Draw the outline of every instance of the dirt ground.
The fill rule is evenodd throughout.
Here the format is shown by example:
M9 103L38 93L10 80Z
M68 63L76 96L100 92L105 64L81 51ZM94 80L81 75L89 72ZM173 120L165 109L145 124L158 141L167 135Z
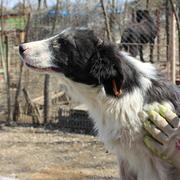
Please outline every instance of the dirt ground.
M115 157L111 154L106 152L106 150L103 145L97 138L92 136L86 135L67 133L56 130L52 131L40 128L18 127L11 127L1 126L0 131L0 179L4 179L1 177L11 177L12 179L29 180L59 180L98 179L98 180L105 179L118 179L118 173L116 161Z

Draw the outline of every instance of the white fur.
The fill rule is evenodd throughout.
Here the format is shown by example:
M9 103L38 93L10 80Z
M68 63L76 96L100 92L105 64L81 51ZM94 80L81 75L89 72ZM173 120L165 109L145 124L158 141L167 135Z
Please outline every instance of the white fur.
M151 78L156 79L156 73L155 68L151 65L144 63L142 63L126 55L125 54L125 58L134 65L134 66L141 73L141 82L143 89L136 88L130 93L126 95L119 99L108 97L104 94L103 88L99 87L95 88L82 84L74 82L70 80L63 76L62 79L67 88L69 95L74 99L83 103L87 106L90 115L95 122L95 126L98 130L100 139L101 139L109 150L116 154L119 161L126 161L129 165L129 169L136 173L138 180L169 180L166 174L166 169L161 161L150 153L144 145L143 140L144 132L142 126L142 119L140 119L139 114L144 108L143 102L145 93L146 93L147 89L151 87L151 81L148 79Z
M121 52L121 53L125 59L125 60L129 61L132 65L134 65L135 68L139 70L137 71L141 73L145 76L152 79L156 79L157 74L156 71L155 67L150 63L143 63L140 61L131 56L126 52Z
M26 50L24 51L24 55L23 60L25 64L30 64L28 65L34 66L38 68L47 68L52 66L51 60L52 54L51 56L51 51L49 49L49 42L48 44L49 39L44 40L38 41L28 43L24 43L23 45Z

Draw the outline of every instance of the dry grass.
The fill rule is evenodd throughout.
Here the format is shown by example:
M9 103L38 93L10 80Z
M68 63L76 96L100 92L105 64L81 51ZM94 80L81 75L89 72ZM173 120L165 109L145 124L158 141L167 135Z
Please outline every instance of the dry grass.
M38 128L39 129L16 127L12 128L6 127L2 127L0 131L0 176L16 177L18 179L27 180L25 179L40 180L65 180L74 179L72 180L81 179L117 179L118 173L115 157L112 155L106 152L103 145L98 141L96 137L85 135L81 135L75 134L65 133L58 131L50 131Z

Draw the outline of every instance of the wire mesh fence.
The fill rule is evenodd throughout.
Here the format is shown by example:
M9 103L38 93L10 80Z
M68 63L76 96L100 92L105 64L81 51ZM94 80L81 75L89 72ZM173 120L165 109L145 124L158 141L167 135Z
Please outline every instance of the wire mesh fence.
M158 66L166 73L168 78L171 80L171 74L172 50L176 58L176 79L178 83L180 79L179 75L180 71L179 56L180 52L178 46L178 39L179 35L176 26L175 35L172 36L171 15L172 10L169 6L168 11L164 4L158 5L153 5L147 9L144 4L138 5L117 2L114 7L108 0L105 4L108 19L106 19L100 2L98 1L86 1L82 2L78 1L77 5L68 6L61 4L61 8L57 11L49 9L47 10L32 11L30 14L30 20L27 28L28 18L29 14L16 14L16 16L1 16L3 25L1 29L0 58L0 120L6 121L8 109L7 96L7 73L5 69L5 64L9 63L9 68L8 70L10 81L9 85L10 93L11 120L13 120L13 113L15 113L17 117L17 121L26 124L43 124L44 106L44 96L43 92L44 88L44 74L37 74L23 67L21 73L21 65L18 53L18 44L24 41L28 33L27 41L33 41L47 38L68 27L84 26L94 30L97 35L103 40L108 41L106 22L108 20L110 30L110 34L114 43L116 43L120 50L127 51L133 56L142 61L151 62ZM64 117L60 112L60 109L69 109L70 114L76 114L73 110L76 104L72 103L70 98L66 95L60 86L61 82L58 77L52 75L50 79L50 99L51 99L49 123L56 123L63 119L64 125L66 121ZM21 84L18 96L18 107L15 107L15 103L18 89L20 75L21 77ZM91 123L78 123L73 125L79 128L81 124L84 126L91 127ZM8 38L8 57L6 57L5 38L6 35ZM88 117L80 114L78 119L88 119ZM172 42L176 43L174 50L170 47Z

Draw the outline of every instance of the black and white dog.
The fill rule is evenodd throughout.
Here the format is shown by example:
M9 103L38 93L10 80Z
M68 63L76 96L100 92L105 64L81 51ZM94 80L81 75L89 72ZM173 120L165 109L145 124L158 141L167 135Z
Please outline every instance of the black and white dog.
M69 95L73 98L87 105L90 115L95 122L95 126L98 130L100 138L108 148L110 150L115 153L120 164L120 172L126 171L125 175L121 174L121 180L133 179L144 180L172 180L179 179L178 172L172 167L149 152L144 145L143 140L144 132L142 126L142 121L139 114L145 107L155 102L159 102L167 104L173 108L176 113L180 114L180 91L174 86L163 79L152 64L147 63L143 63L129 56L125 53L119 52L118 48L110 44L102 42L92 31L85 28L68 28L59 34L51 38L39 41L22 44L19 47L19 51L24 63L28 67L34 70L46 73L57 73L67 87Z

